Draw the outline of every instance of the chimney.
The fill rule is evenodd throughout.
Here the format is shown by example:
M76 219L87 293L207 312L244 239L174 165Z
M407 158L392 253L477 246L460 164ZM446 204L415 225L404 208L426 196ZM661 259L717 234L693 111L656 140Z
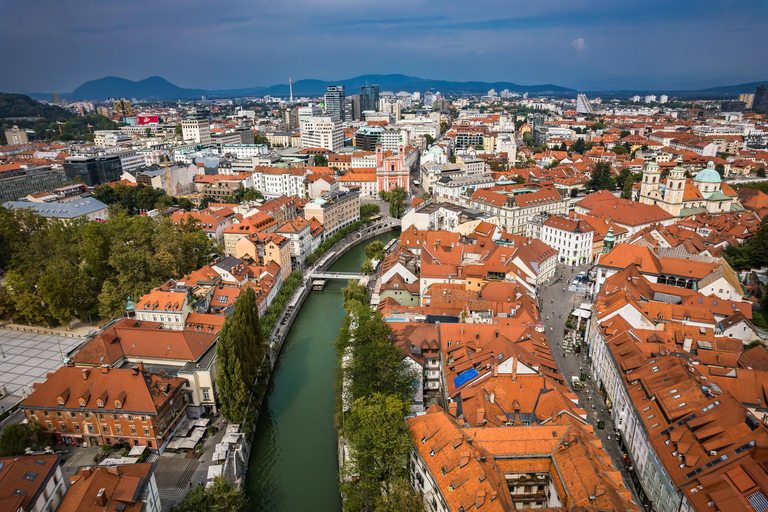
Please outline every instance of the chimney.
M105 506L107 500L105 492L105 488L101 488L98 492L96 496L96 504L100 506Z
M512 368L512 381L516 383L517 371L517 366L518 360L517 355L513 355Z
M104 363L101 367L101 373L104 374L108 374L109 372L109 365L105 364Z
M145 368L144 367L143 362L139 362L138 365L138 371L139 373L143 373L145 372Z
M87 380L89 375L89 371L88 369L84 369L80 372L82 373L83 380Z
M134 366L131 368L132 374L133 375L138 375L139 371L139 370L138 366Z

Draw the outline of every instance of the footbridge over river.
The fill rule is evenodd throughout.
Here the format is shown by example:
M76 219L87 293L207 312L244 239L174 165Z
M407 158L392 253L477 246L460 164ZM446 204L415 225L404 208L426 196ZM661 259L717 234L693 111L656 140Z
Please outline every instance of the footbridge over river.
M310 277L313 279L325 279L358 280L362 278L363 274L347 272L336 272L318 271L312 273Z

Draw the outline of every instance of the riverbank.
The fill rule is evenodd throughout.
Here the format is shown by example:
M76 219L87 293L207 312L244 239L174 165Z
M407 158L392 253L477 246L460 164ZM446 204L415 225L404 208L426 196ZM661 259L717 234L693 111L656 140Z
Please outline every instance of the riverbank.
M337 479L336 434L333 422L334 406L334 377L335 355L332 345L343 317L341 289L347 281L331 280L324 290L310 294L313 273L322 270L357 271L364 260L364 242L375 237L385 242L398 235L390 232L400 226L395 223L384 222L367 227L338 243L313 266L306 270L303 284L293 295L273 334L276 349L274 367L255 430L245 486L252 510L300 510L339 511L341 506Z

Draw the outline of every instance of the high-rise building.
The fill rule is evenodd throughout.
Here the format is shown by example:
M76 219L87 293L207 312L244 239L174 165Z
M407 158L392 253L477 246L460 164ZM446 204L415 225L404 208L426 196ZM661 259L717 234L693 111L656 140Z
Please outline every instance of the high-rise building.
M662 104L667 102L669 98L668 99L668 95L664 94L661 94L659 98L659 103L663 103Z
M186 119L182 120L182 138L186 141L192 141L199 144L211 144L211 133L209 120L195 112L191 112L189 116Z
M361 112L370 111L375 111L378 109L379 95L379 85L366 85L362 86L361 95Z
M582 93L577 95L576 111L581 114L588 114L592 113L592 109L590 105L589 101L586 95Z
M357 94L345 98L345 120L358 120L362 119L361 112L361 96Z
M59 94L53 91L52 96L53 103L57 105L61 103L60 102Z
M757 87L755 92L752 107L752 109L756 112L768 113L768 84L764 84Z
M327 116L331 117L334 121L345 121L345 86L333 85L335 86L328 86L325 96L325 109Z
M303 123L307 120L311 118L317 117L321 117L323 113L321 107L314 105L302 107L298 107L298 125L300 129L303 129Z
M6 140L8 145L27 144L28 142L28 137L26 131L14 125L12 129L5 130L5 134Z
M92 187L104 183L119 180L122 173L122 166L120 157L116 155L98 157L90 156L73 156L67 157L63 166L68 181L78 181Z
M102 115L105 117L109 117L109 111L107 107L103 106L99 106L96 110L97 114Z
M131 102L123 98L114 101L113 105L114 107L115 115L122 117L132 116L133 112Z
M738 100L745 103L745 107L746 109L750 109L752 108L755 96L754 94L740 94L738 98Z

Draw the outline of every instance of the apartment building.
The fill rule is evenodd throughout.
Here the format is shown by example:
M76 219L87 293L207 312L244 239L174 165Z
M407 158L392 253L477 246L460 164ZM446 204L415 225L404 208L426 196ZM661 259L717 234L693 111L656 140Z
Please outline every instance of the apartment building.
M299 269L303 268L304 262L312 252L313 240L310 223L302 217L297 217L279 226L274 232L285 237L290 241L290 248L291 264L292 268Z
M192 142L196 144L211 144L211 127L208 119L194 115L186 119L182 120L182 137L184 141Z
M27 455L8 457L0 457L0 509L15 512L49 512L57 509L66 492L66 484L61 471L62 456L58 454L46 453L39 453Z
M198 418L205 414L218 412L216 381L217 369L215 354L218 332L211 328L203 330L184 329L180 330L170 329L162 323L132 318L122 318L101 331L70 355L70 360L78 367L93 367L96 372L105 364L114 369L131 367L140 363L150 372L163 370L169 375L186 379L184 390L188 404L186 413L189 418Z
M291 263L291 247L290 240L286 237L276 233L270 233L256 232L240 239L235 245L235 257L239 259L251 260L258 265L266 265L270 262L275 262L280 268L280 273L283 282L289 276L292 270Z
M28 195L51 190L64 186L67 180L64 170L59 166L39 166L14 163L10 164L0 165L0 204L22 198Z
M99 466L80 467L70 479L71 486L63 500L59 509L63 512L88 512L93 510L159 512L163 509L154 472L155 464L149 463L119 465L111 467Z
M184 390L186 379L155 373L148 373L140 364L131 368L80 368L68 365L59 369L36 387L33 393L20 404L28 421L38 421L47 433L53 435L58 443L95 446L126 440L133 445L157 449L164 443L186 412L187 402Z
M323 226L326 237L347 226L360 219L360 190L352 187L348 190L331 191L306 204L304 208L304 215L307 220L315 219Z
M531 226L540 223L540 232L536 237L559 252L559 262L574 266L581 265L591 262L593 257L593 244L594 228L587 222L556 216L549 216L542 219L546 214L539 214L539 216L534 216L529 222L528 236L535 237Z

